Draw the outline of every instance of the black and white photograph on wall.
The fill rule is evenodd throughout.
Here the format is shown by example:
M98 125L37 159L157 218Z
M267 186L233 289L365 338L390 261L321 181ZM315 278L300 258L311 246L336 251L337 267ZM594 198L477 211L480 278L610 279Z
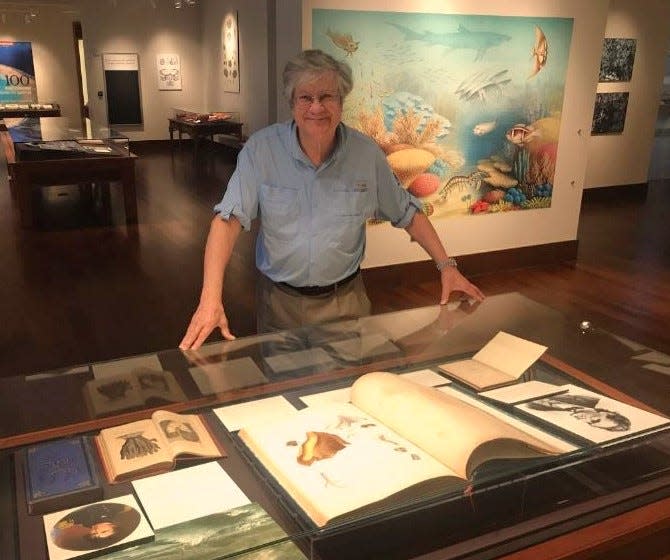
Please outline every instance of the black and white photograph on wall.
M629 93L627 92L611 92L607 93L597 93L592 124L592 135L605 134L618 134L623 132L625 123Z
M624 38L604 38L603 51L599 74L599 82L626 82L631 81L636 49L636 39Z

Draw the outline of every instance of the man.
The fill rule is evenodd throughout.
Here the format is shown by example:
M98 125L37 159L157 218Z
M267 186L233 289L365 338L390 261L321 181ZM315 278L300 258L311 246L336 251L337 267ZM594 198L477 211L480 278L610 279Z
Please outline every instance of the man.
M421 210L422 204L398 184L382 152L372 140L341 122L343 100L353 87L350 67L318 50L306 50L288 62L283 73L284 90L292 108L293 122L272 125L252 135L239 155L237 166L222 201L216 206L205 250L203 284L200 301L180 346L184 350L197 349L215 328L219 328L225 339L233 339L222 301L224 274L236 240L242 228L249 229L252 221L260 215L261 223L256 246L256 265L268 282L299 295L311 297L333 294L358 278L365 245L365 225L368 218L382 218L405 230L434 260L441 275L442 289L440 302L445 305L451 291L460 291L480 302L484 297L480 290L461 275L448 255L431 223Z

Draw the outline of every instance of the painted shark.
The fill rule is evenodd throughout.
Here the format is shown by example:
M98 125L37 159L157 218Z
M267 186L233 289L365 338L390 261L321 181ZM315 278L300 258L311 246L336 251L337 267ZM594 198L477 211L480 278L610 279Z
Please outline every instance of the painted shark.
M401 25L389 22L389 24L402 32L406 40L413 40L422 41L431 45L440 45L452 49L471 49L476 51L475 61L481 60L488 49L495 47L511 39L510 36L493 32L485 31L471 31L464 26L460 24L457 32L435 33L428 31L418 32Z

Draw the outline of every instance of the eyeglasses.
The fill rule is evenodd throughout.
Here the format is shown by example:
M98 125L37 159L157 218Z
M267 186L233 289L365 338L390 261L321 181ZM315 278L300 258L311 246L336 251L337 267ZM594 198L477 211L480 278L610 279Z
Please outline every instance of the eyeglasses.
M306 94L297 96L295 102L297 106L307 109L311 107L313 103L317 102L324 107L332 107L339 103L340 95L335 93L324 93L317 95L308 95Z

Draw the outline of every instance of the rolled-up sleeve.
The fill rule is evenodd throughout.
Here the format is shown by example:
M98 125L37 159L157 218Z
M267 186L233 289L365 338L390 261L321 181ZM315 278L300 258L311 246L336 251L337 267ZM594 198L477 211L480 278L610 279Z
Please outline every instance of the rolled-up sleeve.
M222 199L219 203L214 206L214 210L222 219L227 220L233 215L237 218L244 229L248 231L251 227L251 223L258 215L258 181L254 170L253 157L254 150L252 144L248 143L239 153L236 168L229 181Z
M376 167L378 202L377 218L390 221L394 227L405 228L410 225L413 217L417 211L422 212L422 204L420 200L405 190L398 181L381 151L376 159Z

